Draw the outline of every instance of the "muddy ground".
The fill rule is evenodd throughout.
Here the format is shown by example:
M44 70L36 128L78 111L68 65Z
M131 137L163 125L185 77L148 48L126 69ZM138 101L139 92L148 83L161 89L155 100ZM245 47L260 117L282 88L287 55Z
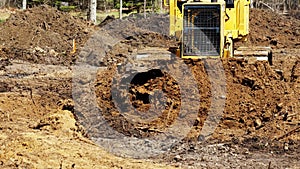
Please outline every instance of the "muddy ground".
M82 88L95 88L97 108L111 128L127 136L141 139L153 137L167 130L180 115L181 102L180 83L166 71L145 72L130 83L129 98L124 104L131 104L142 113L126 119L125 112L119 112L113 100L111 90L113 78L119 65L125 62L133 64L132 57L145 48L167 48L177 44L176 40L165 35L167 15L157 15L143 20L137 16L122 20L113 20L100 26L96 26L46 6L22 11L18 11L5 22L0 25L1 34L0 41L0 74L1 78L0 95L1 102L0 107L1 116L0 125L0 168L171 168L175 167L194 168L299 168L300 122L299 106L300 92L300 49L300 21L292 16L283 16L260 10L252 10L251 15L249 41L244 46L261 46L270 45L273 49L274 63L271 67L267 62L254 62L232 59L220 61L220 67L215 67L216 63L212 60L196 61L190 60L184 61L195 79L198 91L188 91L190 98L199 97L201 101L198 107L192 105L187 109L192 111L197 107L195 119L187 113L186 119L193 125L186 136L170 147L168 151L150 158L137 160L127 157L118 157L106 151L95 143L95 137L99 136L97 130L89 128L83 119L89 116L90 108L76 108L77 100L73 98L77 94L73 84L78 82ZM222 98L225 103L220 121L215 130L209 137L201 135L201 131L210 111L221 107L214 107L213 99ZM103 67L97 71L94 81L86 77L74 77L74 70L79 61L87 54L90 60L85 60L88 65ZM161 114L150 109L150 101L146 96L152 96L155 89L163 91L167 98ZM215 84L220 84L218 69L224 70L226 85L226 96L216 96L214 92L225 88L212 89ZM95 49L98 53L89 53L92 48L85 46L89 38L103 41L103 48ZM149 122L134 122L135 118L148 117L156 113L158 118ZM88 95L79 100L81 104L90 105ZM160 30L151 23L156 23L165 29ZM73 40L76 42L77 50L73 51ZM165 61L165 65L173 65L172 61ZM109 37L105 43L103 37ZM92 34L98 30L97 36ZM212 67L208 72L207 67ZM187 84L192 82L186 80Z

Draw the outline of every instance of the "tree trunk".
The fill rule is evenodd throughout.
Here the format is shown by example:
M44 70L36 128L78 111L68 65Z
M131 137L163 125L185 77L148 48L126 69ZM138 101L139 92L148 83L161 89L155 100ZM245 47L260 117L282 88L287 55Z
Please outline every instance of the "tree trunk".
M96 14L97 4L97 0L90 0L89 7L88 20L93 21L91 22L96 23Z
M287 13L288 11L287 5L288 6L287 0L284 0L284 6L283 13Z
M144 0L144 18L146 18L146 2L147 4L146 0Z
M25 10L27 5L27 1L25 0L23 0L22 3L22 9Z
M120 0L120 5L119 14L119 18L122 19L122 11L123 6L122 2L123 4L122 0Z
M254 0L250 0L250 8L254 8L254 4L253 6Z

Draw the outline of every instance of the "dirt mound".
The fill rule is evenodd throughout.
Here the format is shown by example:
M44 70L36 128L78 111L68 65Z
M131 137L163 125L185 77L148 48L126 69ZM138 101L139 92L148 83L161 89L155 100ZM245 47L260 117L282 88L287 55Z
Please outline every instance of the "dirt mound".
M19 168L92 168L96 166L100 166L105 169L116 168L136 169L141 168L149 168L153 169L162 168L172 168L164 165L154 164L151 162L144 162L140 160L126 159L117 157L107 152L80 134L73 115L69 110L60 110L53 100L47 100L52 96L49 94L42 98L38 95L34 94L32 98L27 94L23 90L24 94L14 93L0 93L0 101L4 104L0 104L0 131L0 152L0 168L4 169ZM29 87L35 82L36 78L30 80Z
M120 43L116 44L116 46L114 46L112 50L108 51L103 61L103 65L108 65L117 63L121 63L127 59L132 57L136 55L137 50L142 49L148 47L157 47L166 48L166 49L170 46L172 46L177 43L175 40L167 36L162 35L154 32L147 32L143 30L139 31L134 31L133 33L129 32L126 32L127 37ZM117 34L119 35L123 34L121 33L122 34ZM137 30L139 29L134 29Z
M300 20L300 11L298 10L291 10L288 14L288 15L293 17L299 20Z
M267 63L261 62L257 62L253 64L249 64L243 61L235 60L227 60L223 63L226 74L227 82L227 98L223 118L215 135L218 140L230 140L233 138L241 136L244 137L252 136L269 138L270 140L278 138L283 134L294 128L293 123L297 124L299 118L296 111L300 108L296 103L298 102L297 89L294 87L296 82L286 82L282 80L283 77L272 69ZM176 100L180 99L180 95L177 89L179 88L175 80L163 75L155 78L151 78L143 83L137 85L130 89L131 97L131 104L138 109L147 110L151 104L142 96L152 96L154 88L164 85L167 90L160 87L160 89L167 93L168 97ZM198 137L200 131L208 113L210 108L210 97L212 97L209 79L203 62L187 61L199 85L199 89L201 96L201 102L199 112L199 119L195 119L195 128L191 133L190 137ZM109 119L114 121L110 124L118 129L126 130L126 134L131 134L132 127L124 128L123 123L115 121L122 116L114 106L111 96L110 90L111 90L112 77L107 78L107 74L115 74L115 69L109 69L106 73L99 75L97 84L100 107L106 108L104 115L114 117ZM173 116L177 116L176 112L180 109L180 104L171 110ZM152 127L156 127L164 122L157 122ZM293 137L298 138L295 134ZM170 110L167 107L166 111ZM297 73L295 72L295 78Z
M138 28L145 30L159 33L165 35L169 35L169 16L164 14L158 14L152 13L154 14L149 14L146 18L141 14L133 14L120 20L116 20L115 18L111 16L107 16L99 25L101 27L106 27L104 26L108 24L111 26L109 27L118 26L122 26L124 31L124 28L128 27L129 28L135 27L135 29ZM129 29L128 29L125 30L130 30L131 33L133 31ZM125 23L126 27L123 27Z
M297 104L297 100L299 91L294 87L298 85L295 79L297 79L297 64L289 65L295 68L290 73L291 78L286 76L287 72L284 74L279 70L274 70L267 62L258 62L252 63L245 61L232 59L230 60L224 60L223 64L227 80L227 89L226 104L222 120L213 138L223 141L238 138L247 139L247 137L258 137L267 138L271 140L293 138L300 140L294 133L289 136L282 137L284 133L292 130L299 117L294 115L296 110L300 108ZM113 76L108 76L116 73L116 67L112 67L97 77L97 93L99 105L103 110L106 118L115 129L127 135L133 135L139 137L147 137L160 131L172 124L172 120L166 125L163 121L159 120L149 124L131 123L117 110L112 100L111 85ZM120 32L118 36L127 39L114 47L111 51L107 53L112 63L116 61L119 56L123 56L125 60L135 53L133 52L127 52L150 46L154 46L167 47L171 45L169 39L159 36L131 26L129 21L122 21L114 20L103 27L109 30L115 29ZM175 99L181 99L178 90L172 90L178 88L177 84L175 80L167 76L167 72L162 72L162 76L151 78L143 83L134 85L130 90L131 99L129 104L141 110L148 110L150 103L145 97L153 95L153 90L157 87L167 93L169 98ZM206 71L205 65L203 61L199 61L187 60L186 63L191 69L199 87L201 101L198 118L195 121L193 130L189 134L189 139L197 139L211 106L210 98L213 97L211 89L211 83ZM180 104L170 110L171 105L167 105L166 110L162 111L161 119L166 119L167 116L175 118L180 108ZM265 42L260 40L254 41L250 39L249 43L252 45L264 45ZM252 26L256 24L261 18L252 18ZM258 31L272 32L265 28ZM262 35L255 32L251 37ZM210 60L206 64L215 65ZM294 42L287 39L290 45ZM163 84L167 90L159 86ZM158 39L157 43L150 43ZM276 64L280 61L276 59ZM127 25L131 28L126 29ZM143 38L145 34L147 38ZM122 63L120 60L117 62ZM164 44L164 46L159 45Z
M248 40L244 45L248 46L271 46L274 48L298 48L300 45L300 25L299 20L295 19L300 15L296 12L295 12L288 16L281 15L267 10L255 9L251 9L250 14L250 32ZM118 27L120 26L119 32L123 32L122 35L126 36L127 31L132 32L133 28L140 28L142 29L160 33L164 35L169 35L169 16L167 15L151 14L145 18L139 14L135 14L137 15L132 15L121 20L115 21L111 18L108 17L104 22L100 24L102 27L106 27L108 29L113 29L114 26ZM239 42L235 45L241 45ZM104 26L108 24L111 26ZM126 29L123 25L126 25Z
M294 126L288 123L293 123L297 122L299 117L292 115L300 108L297 102L298 98L296 94L298 90L294 88L291 82L283 81L283 76L274 70L266 63L258 62L254 64L250 64L243 62L235 61L231 61L224 64L227 76L227 100L223 119L223 123L221 123L220 128L222 130L231 129L234 135L255 136L265 138L272 140L276 139L286 132L294 128ZM291 136L296 138L299 136L295 135Z
M111 16L109 15L97 26L102 27L111 22L114 20L115 20L115 16L113 15Z
M285 135L284 134L294 129L295 125L300 118L297 114L296 110L300 108L298 104L299 92L297 87L299 83L297 69L298 61L289 66L295 67L288 73L273 69L267 62L258 62L252 63L240 60L231 59L229 60L222 60L227 81L226 85L227 89L226 104L224 111L224 115L220 124L212 138L223 141L238 138L246 139L249 137L256 137L267 138L271 140L285 140L289 138L299 140L297 134ZM298 22L294 23L294 18L283 16L266 11L255 9L251 11L250 31L251 33L247 45L263 46L272 44L274 48L295 48L298 44L300 36ZM150 124L131 123L117 110L112 100L111 85L113 77L108 75L114 75L117 68L113 66L97 77L97 93L99 105L103 110L105 117L115 129L127 135L133 135L139 137L147 137L162 130L172 123L171 119L167 125L160 119ZM108 54L110 63L116 62L120 63L136 53L131 52L149 46L169 47L171 44L168 38L161 38L161 35L150 33L142 29L136 28L129 20L114 20L101 27L109 31L117 33L116 37L126 39L114 47ZM133 85L130 90L130 103L136 108L145 111L149 109L150 103L145 97L153 95L153 90L157 88L167 93L167 97L176 100L180 99L180 95L178 91L178 85L175 80L167 76L168 72L161 72L161 76L149 79L141 83ZM205 65L203 61L199 61L187 60L186 63L191 69L199 87L199 92L201 100L198 117L194 122L194 127L189 135L189 139L197 139L211 106L211 101L214 91L211 91L211 83L207 73ZM167 116L175 119L180 108L180 104L176 104L175 108L169 105L166 106L166 110L162 111L161 119L168 119ZM206 64L215 65L210 60ZM146 71L144 76L148 77L147 73L152 73ZM124 60L117 60L122 56ZM280 61L276 59L276 64ZM290 73L289 77L285 76Z
M148 15L145 19L144 16L140 14L128 16L128 20L132 22L136 27L151 31L160 33L164 35L169 35L169 15L163 14L157 14L153 13L153 14Z
M112 76L108 79L104 77L110 74L115 74L116 69L110 69L103 74L99 74L97 78L97 94L99 102L99 106L104 110L103 114L106 119L112 127L118 131L128 136L134 136L139 138L148 137L160 131L164 131L165 128L172 124L177 116L181 106L180 101L179 87L175 80L170 76L164 72L162 72L159 70L150 70L149 72L145 72L138 75L133 80L129 91L130 95L130 101L120 95L116 96L121 100L125 100L121 106L128 107L131 103L139 113L127 111L129 112L119 112L115 106L113 100L109 99L111 96L111 85L113 78ZM150 108L150 102L149 98L155 94L154 90L161 90L165 93L167 98L166 103L166 107L162 106L157 101L156 109L162 110L162 112L157 112L153 111L147 112ZM151 119L152 116L158 117L146 123L144 122L137 122L135 123L131 121L133 119L138 121L139 118L144 119ZM123 87L121 86L117 89L113 89L114 91L118 90ZM127 113L130 116L126 117L123 115ZM158 100L161 102L163 100Z
M248 41L246 43L247 45L262 46L271 46L274 48L299 48L300 44L300 21L295 18L291 16L287 16L281 15L271 11L265 10L255 9L251 9L250 14L250 25L249 32L250 32Z
M258 62L252 63L245 61L232 59L230 60L224 60L223 64L227 80L227 93L226 104L222 120L213 138L224 141L238 138L257 137L268 138L272 140L280 138L297 138L297 135L293 134L287 137L280 137L285 133L293 129L299 117L294 115L299 107L297 104L298 92L296 79L297 79L297 64L289 66L295 67L288 77L280 71L272 69L268 63L264 62ZM172 119L167 125L159 120L151 124L131 123L116 109L112 100L111 89L112 77L107 77L116 72L116 67L112 67L102 74L97 77L97 93L100 105L104 112L106 118L115 129L127 135L132 135L140 137L147 137L163 129L172 123ZM113 35L128 39L118 44L108 53L109 59L113 64L120 55L125 59L133 55L135 50L149 46L169 47L171 44L168 38L161 38L161 35L150 33L131 25L131 22L127 20L115 20L103 26L106 30L119 31L118 35ZM143 83L133 86L130 90L131 97L130 104L137 108L146 111L150 106L149 101L144 97L153 95L153 91L157 86L161 90L168 93L168 98L176 99L180 99L179 91L173 90L178 88L176 81L167 76L167 72L162 72L162 76L149 79ZM204 61L186 61L186 63L191 69L199 87L201 102L199 110L199 117L195 119L194 127L188 137L193 140L198 137L204 122L210 109L211 103L210 99L212 97L211 83L206 71ZM266 17L255 17L251 14L251 27L256 29L250 36L249 44L254 45L266 45L271 42L258 39L252 39L258 36L265 36L263 32L272 33L277 36L278 32L282 31L280 27L276 26L277 32L271 31L266 27L260 28L258 23L267 24L268 18L272 24L278 24L269 19L277 15L265 11L257 10L263 14L266 13ZM163 112L172 112L167 116L176 118L180 105L178 104L170 111L170 106L169 104ZM286 48L296 45L296 40L290 40L291 36L282 36L286 39L279 39L288 41ZM285 24L291 20L277 19ZM166 119L167 113L162 113L162 119ZM165 90L159 86L163 84L169 90ZM207 63L213 65L209 60ZM280 62L276 59L276 63Z
M10 58L15 59L24 60L36 63L57 64L64 64L68 65L73 62L76 56L72 53L73 47L73 39L74 39L78 49L83 46L93 28L85 21L75 18L68 14L57 10L48 6L40 6L23 11L19 11L14 14L12 14L8 20L0 25L0 30L2 34L0 38L1 50L8 54Z
M136 55L138 50L148 47L154 47L169 48L170 46L174 46L178 44L178 43L175 39L157 32L145 29L135 26L135 20L123 19L124 20L116 19L111 19L109 16L103 23L100 30L96 32L95 37L99 36L98 40L102 38L99 37L110 37L107 41L116 41L115 46L112 46L106 51L104 59L101 61L101 65L108 65L116 63L120 63L126 59ZM94 49L93 45L86 44L86 48L90 48L89 46ZM102 41L98 43L107 43ZM92 62L96 63L95 61Z

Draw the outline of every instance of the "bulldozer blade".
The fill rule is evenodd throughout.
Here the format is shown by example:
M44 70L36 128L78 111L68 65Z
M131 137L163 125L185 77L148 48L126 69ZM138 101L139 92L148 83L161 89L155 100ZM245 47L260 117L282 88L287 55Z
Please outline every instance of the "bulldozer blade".
M169 52L167 48L165 48L150 47L138 51L135 59L138 60L156 60L171 60L171 55L172 55L170 51Z
M173 54L166 48L153 47L149 47L147 48L138 50L135 54L135 56L131 58L128 58L128 62L122 66L122 64L119 65L123 70L119 72L126 72L125 75L127 76L135 72L146 72L152 69L159 69L159 67L163 64L170 64L168 63L172 61Z
M268 61L271 66L272 64L272 54L271 47L240 47L234 50L234 57L237 58L241 58L249 60L262 61Z

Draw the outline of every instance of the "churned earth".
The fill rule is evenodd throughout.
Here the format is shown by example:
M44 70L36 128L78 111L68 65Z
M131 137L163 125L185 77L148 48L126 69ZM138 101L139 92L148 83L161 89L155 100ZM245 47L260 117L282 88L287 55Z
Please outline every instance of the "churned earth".
M293 16L284 16L261 10L251 10L249 41L241 46L271 46L273 50L273 65L263 62L253 62L235 59L213 60L186 60L179 63L173 60L167 60L162 63L166 66L165 72L155 69L143 71L129 83L129 98L119 95L125 105L131 105L140 112L135 113L130 110L121 112L117 108L112 95L113 79L123 80L116 75L121 64L133 65L139 63L131 57L148 48L166 49L177 44L175 39L166 35L168 15L154 15L144 19L139 16L132 16L123 20L112 19L98 27L47 6L43 6L22 11L15 11L5 22L0 24L0 103L0 168L172 168L176 167L189 168L299 168L300 122L299 106L300 92L300 43L299 19ZM91 124L98 123L96 119L99 115L89 114L92 108L76 108L76 104L90 105L89 94L77 100L73 97L79 95L76 84L80 84L82 92L94 88L96 99L97 109L110 127L127 137L135 137L139 139L151 138L165 132L180 117L192 125L185 137L170 146L167 151L147 159L134 159L122 152L120 157L106 151L95 139L100 136L96 128L87 128ZM85 60L85 65L99 67L94 78L73 76L78 64L87 55L90 60ZM215 114L215 118L220 118L215 130L209 135L203 135L202 129L211 112L222 110L222 116ZM171 71L187 84L196 84L197 89L182 93L182 84L172 76ZM191 99L191 103L200 99L199 104L186 106L183 118L181 114L182 98L186 95ZM165 100L163 105L148 98L154 95L156 91L163 91ZM183 76L175 66L185 63L193 78ZM97 49L87 45L92 38L104 43ZM157 118L150 121L138 121L142 118L151 118L154 114ZM152 111L151 106L161 108L162 112ZM90 124L82 120L87 117L91 120ZM196 109L196 116L188 114ZM116 90L123 90L120 85ZM90 53L94 50L99 53Z

